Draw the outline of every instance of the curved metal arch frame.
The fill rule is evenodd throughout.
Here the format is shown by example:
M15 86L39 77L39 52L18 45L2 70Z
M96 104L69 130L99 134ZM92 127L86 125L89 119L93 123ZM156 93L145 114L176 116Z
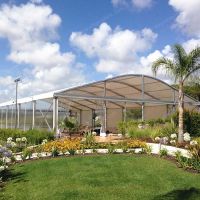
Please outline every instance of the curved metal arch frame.
M149 76L150 75L136 74L124 74L126 75L115 76L115 77L103 80L97 81L90 83L80 86L78 86L70 88L66 89L68 88L59 91L58 93L54 93L54 97L55 96L58 94L62 94L64 92L77 89L80 88L81 88L93 85L94 84L98 84L106 82L113 81L120 78L131 77L142 77L140 78L144 77L149 78L153 80L155 80L167 86L173 90L173 91L178 92L178 90L172 86L165 82L155 77ZM188 95L184 95L191 99L195 102L199 102L197 100L193 98Z

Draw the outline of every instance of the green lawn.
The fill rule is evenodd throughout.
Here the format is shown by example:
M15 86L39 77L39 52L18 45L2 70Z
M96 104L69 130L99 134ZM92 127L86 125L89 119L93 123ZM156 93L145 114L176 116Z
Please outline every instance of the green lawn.
M121 155L106 155L104 156L93 156L61 158L34 161L16 165L12 171L12 176L4 188L0 193L0 199L23 200L67 200L71 199L82 200L88 199L95 200L116 200L120 199L127 200L129 199L134 200L168 200L170 199L183 200L187 199L194 200L200 199L200 174L192 174L181 169L177 168L175 164L169 161L154 157L147 156Z

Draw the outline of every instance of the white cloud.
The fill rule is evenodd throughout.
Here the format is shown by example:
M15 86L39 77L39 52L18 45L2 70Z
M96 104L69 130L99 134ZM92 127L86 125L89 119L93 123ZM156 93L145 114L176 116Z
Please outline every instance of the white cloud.
M107 23L103 23L98 27L93 30L92 34L86 34L79 32L75 32L71 34L70 38L70 42L76 47L81 50L90 58L97 58L98 60L95 66L98 72L113 73L125 73L130 71L138 70L134 68L134 63L136 63L138 59L138 54L146 51L151 48L152 44L155 40L157 36L151 29L145 28L140 31L128 30L130 29L123 30L118 27L112 30L112 29Z
M180 0L169 0L169 5L170 5L179 13L176 19L176 25L184 32L190 35L191 36L200 37L200 22L199 24L200 14L199 10L200 6L200 0L188 0L190 1L184 0L186 1Z
M111 1L114 7L115 5L116 7L119 6L123 6L127 5L127 1L125 0L113 0Z
M191 39L183 43L183 46L187 53L188 52L189 52L198 46L200 46L200 39L193 39L195 38Z
M35 4L35 3L22 4L18 6L12 5L2 5L0 8L0 37L7 39L10 45L10 53L7 57L9 60L19 64L29 66L25 68L24 72L26 78L21 85L21 89L22 95L28 95L40 92L52 90L73 85L78 84L85 80L80 68L81 64L77 63L75 55L70 52L61 52L59 43L53 42L58 38L57 29L61 23L61 18L56 14L54 14L50 6L42 4ZM37 0L37 3L43 2ZM0 80L4 80L2 76Z
M147 8L151 6L153 1L151 0L111 0L111 4L112 2L113 6L118 7L125 6L129 6L129 5L134 7L135 8L139 9L143 9Z
M143 71L148 75L152 75L152 72L151 67L154 61L159 58L163 56L173 60L173 55L171 47L168 45L167 45L162 49L164 50L156 50L145 57L146 56L141 57L139 63L139 64L141 67L142 71ZM161 69L160 69L157 75L157 77L167 82L171 82L172 80L167 74L166 76L165 70Z
M152 4L152 0L132 0L133 7L134 6L137 8L142 9L150 7Z
M43 2L43 0L31 0L30 2L34 3L39 4Z

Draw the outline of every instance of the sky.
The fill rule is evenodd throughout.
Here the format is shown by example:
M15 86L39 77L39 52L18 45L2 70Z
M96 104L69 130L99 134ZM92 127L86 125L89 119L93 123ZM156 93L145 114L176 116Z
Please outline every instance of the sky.
M200 6L200 0L99 0L0 0L0 102L10 100L15 97L15 85L14 80L19 76L22 80L19 84L19 96L24 97L60 89L79 85L127 73L152 75L151 66L153 61L162 56L173 59L172 45L179 43L185 48L187 52L200 45L200 14L199 10ZM158 78L168 82L173 80L165 74L163 70L158 73Z

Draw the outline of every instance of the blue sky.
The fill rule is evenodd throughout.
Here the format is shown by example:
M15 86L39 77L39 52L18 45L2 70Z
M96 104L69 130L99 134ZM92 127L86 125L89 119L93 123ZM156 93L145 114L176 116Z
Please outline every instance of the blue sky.
M188 51L200 44L200 27L199 23L200 16L199 12L200 2L199 0L127 0L68 0L64 1L52 0L0 0L0 87L1 101L14 97L14 86L13 79L19 76L23 78L20 84L20 96L28 96L81 84L88 82L126 73L142 73L151 75L151 64L157 57L164 56L173 58L172 50L170 46L176 43L182 44ZM171 80L162 71L157 76L166 81Z

